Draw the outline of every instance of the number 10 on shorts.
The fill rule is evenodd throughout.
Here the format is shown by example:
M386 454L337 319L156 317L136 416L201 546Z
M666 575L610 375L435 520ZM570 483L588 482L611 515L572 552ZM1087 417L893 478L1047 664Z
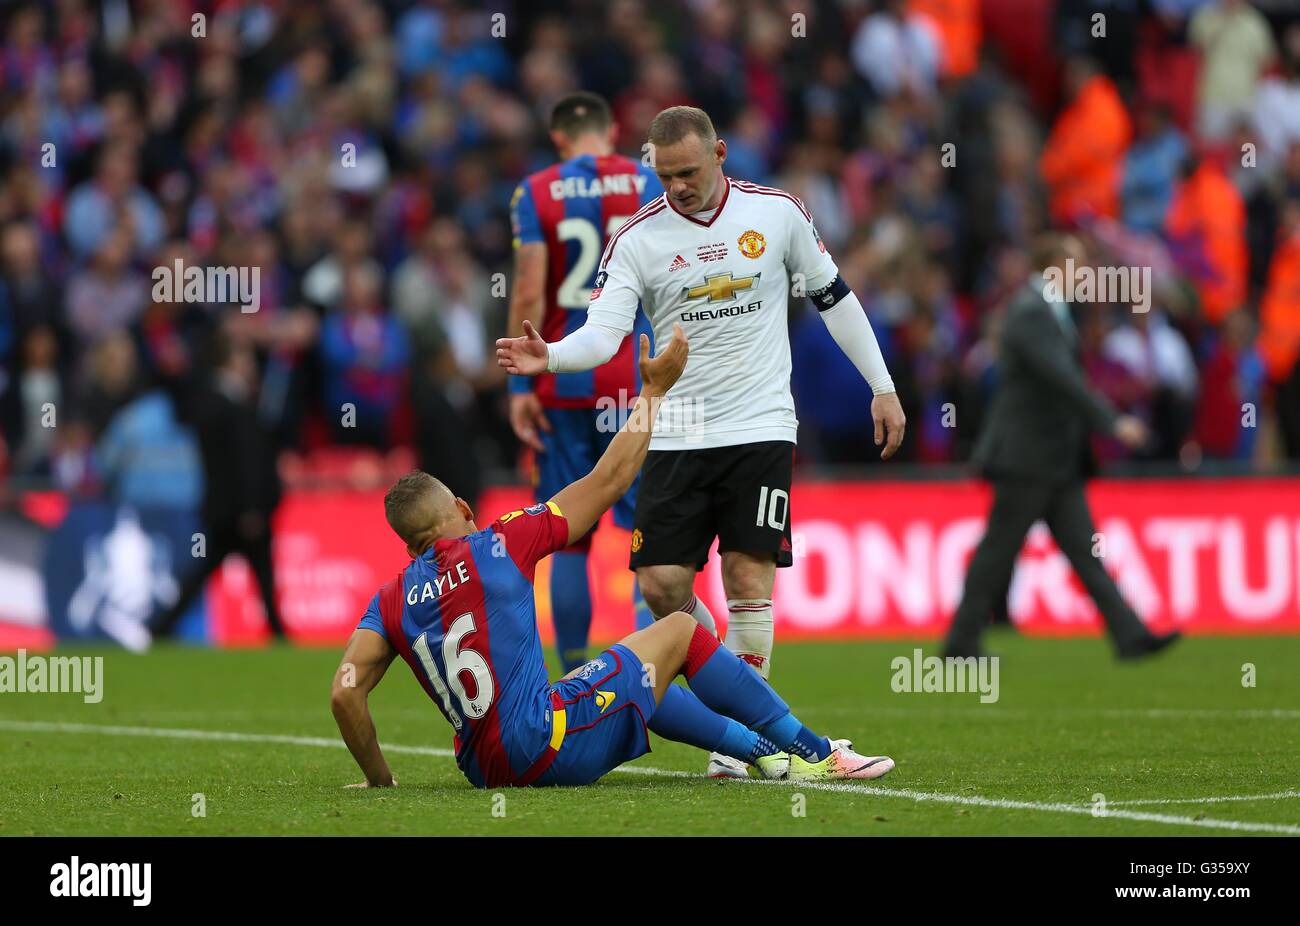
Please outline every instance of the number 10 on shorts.
M779 531L784 530L789 510L789 497L788 492L782 489L772 489L766 486L761 486L757 511L756 525L760 527L767 526Z

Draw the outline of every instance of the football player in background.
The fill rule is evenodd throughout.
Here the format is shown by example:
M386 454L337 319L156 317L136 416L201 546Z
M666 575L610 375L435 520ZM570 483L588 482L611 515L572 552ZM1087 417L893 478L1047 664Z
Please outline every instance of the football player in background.
M694 361L664 406L639 485L630 558L641 592L657 617L684 609L711 626L712 618L691 591L716 536L729 609L725 644L767 679L773 647L772 595L776 567L792 564L790 493L797 422L790 387L791 360L787 314L790 295L810 297L835 341L871 386L875 441L887 460L901 444L906 420L864 308L841 277L802 202L785 191L728 178L723 171L728 149L704 111L679 105L660 112L650 125L649 138L655 171L668 192L635 214L611 239L604 252L584 326L558 341L529 327L525 336L497 341L499 363L511 374L536 375L586 370L606 362L622 345L643 310L660 338L682 323L693 345ZM710 776L744 777L746 768L722 755L710 757Z
M614 153L616 132L607 103L595 93L578 92L561 99L552 110L549 133L562 161L527 177L515 190L511 207L514 242L514 276L507 333L517 336L527 320L550 340L558 340L583 325L600 256L610 236L642 206L663 194L654 172L640 162ZM650 331L643 316L604 364L585 371L510 379L510 420L517 438L535 452L536 501L545 500L590 470L619 427L619 415L632 403L639 389L632 334ZM586 661L592 610L588 565L590 534L552 558L550 588L557 652L565 672ZM614 506L614 523L631 531L635 500L635 484ZM634 584L634 609L638 629L654 620Z
M623 639L555 684L548 683L536 618L532 577L538 562L584 536L633 483L645 457L659 401L681 374L687 359L687 341L679 326L665 350L651 361L648 335L640 335L641 392L626 422L590 472L542 504L508 514L479 530L470 507L431 475L417 471L401 478L385 495L387 522L405 542L413 561L375 595L346 649L332 686L331 707L345 742L373 788L397 784L380 748L367 699L399 652L455 730L455 757L462 772L477 787L586 784L650 750L647 731L754 764L766 777L799 780L879 778L894 767L891 758L858 756L846 740L831 741L805 727L767 684L690 615L677 611ZM691 688L671 683L681 673Z

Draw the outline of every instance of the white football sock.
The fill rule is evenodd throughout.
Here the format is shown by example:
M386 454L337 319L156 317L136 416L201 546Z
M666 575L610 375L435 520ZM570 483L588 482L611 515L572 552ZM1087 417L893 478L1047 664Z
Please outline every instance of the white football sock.
M681 609L690 615L716 638L718 634L716 622L706 605L693 593L690 599Z
M765 681L769 676L771 655L773 646L774 624L771 599L728 599L729 618L725 644L731 651L751 665Z

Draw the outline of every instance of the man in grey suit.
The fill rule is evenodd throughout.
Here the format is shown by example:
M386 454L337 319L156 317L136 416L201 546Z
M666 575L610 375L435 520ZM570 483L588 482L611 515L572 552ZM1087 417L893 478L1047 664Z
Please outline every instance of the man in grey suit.
M1131 448L1146 443L1147 430L1139 418L1118 413L1108 401L1086 385L1079 353L1078 337L1067 303L1048 299L1056 293L1045 289L1048 268L1056 267L1064 274L1068 258L1081 267L1086 255L1076 237L1049 233L1035 247L1035 272L1008 307L1000 343L998 385L982 432L972 452L972 460L993 484L994 498L985 533L971 558L963 595L945 641L945 656L981 656L980 637L998 595L1005 595L1015 558L1031 525L1043 518L1100 612L1120 659L1134 659L1156 652L1178 638L1178 633L1157 636L1148 631L1093 553L1095 528L1084 492L1085 479L1095 472L1089 432L1109 433Z

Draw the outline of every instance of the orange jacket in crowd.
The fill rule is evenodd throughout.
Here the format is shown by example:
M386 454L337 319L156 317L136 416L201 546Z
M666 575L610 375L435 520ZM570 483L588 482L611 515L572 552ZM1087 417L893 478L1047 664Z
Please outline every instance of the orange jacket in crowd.
M1271 380L1279 384L1288 378L1300 355L1300 229L1296 229L1278 244L1271 262L1267 284L1260 306L1260 329L1257 343Z
M1205 158L1193 174L1176 189L1166 217L1166 232L1172 247L1186 255L1194 255L1193 263L1200 269L1190 269L1201 301L1204 315L1210 322L1217 324L1231 311L1243 303L1246 296L1248 268L1248 253L1246 241L1246 211L1241 195L1229 178L1212 158Z
M907 11L909 15L923 16L932 23L941 43L942 55L941 75L946 78L959 78L967 76L976 69L982 33L980 18L980 0L909 0Z
M1123 166L1123 158L1131 137L1131 122L1127 111L1114 85L1108 78L1099 75L1089 79L1056 120L1040 160L1040 170L1048 187L1050 212L1054 221L1067 224L1089 213L1114 218L1119 216L1119 189Z

